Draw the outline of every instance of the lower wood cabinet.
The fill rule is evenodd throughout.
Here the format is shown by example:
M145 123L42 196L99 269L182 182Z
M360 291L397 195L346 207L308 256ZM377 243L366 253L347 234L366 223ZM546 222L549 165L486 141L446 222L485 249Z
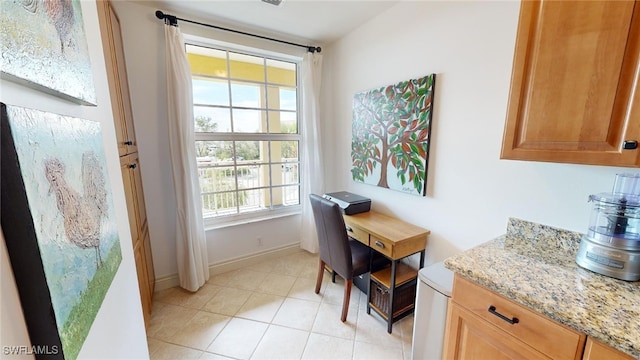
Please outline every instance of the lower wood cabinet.
M453 291L448 310L443 356L443 359L581 359L586 339L586 335L545 317L504 297L461 277L456 274Z
M145 323L148 324L152 308L152 300L155 284L155 279L149 232L144 201L144 195L140 173L140 168L137 153L133 153L120 157L122 176L130 226L133 248L143 312L145 319Z
M585 349L584 354L583 360L600 360L604 359L609 360L634 360L634 358L618 350L614 349L609 346L591 338L588 338Z

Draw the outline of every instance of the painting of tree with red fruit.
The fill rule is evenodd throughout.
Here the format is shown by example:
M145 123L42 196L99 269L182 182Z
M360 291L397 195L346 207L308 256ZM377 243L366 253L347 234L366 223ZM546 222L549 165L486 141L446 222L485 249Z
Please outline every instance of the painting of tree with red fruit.
M353 167L351 171L353 180L416 195L425 195L435 80L435 73L421 78L401 82L397 84L363 92L354 95L353 103L352 134L352 148L351 155Z

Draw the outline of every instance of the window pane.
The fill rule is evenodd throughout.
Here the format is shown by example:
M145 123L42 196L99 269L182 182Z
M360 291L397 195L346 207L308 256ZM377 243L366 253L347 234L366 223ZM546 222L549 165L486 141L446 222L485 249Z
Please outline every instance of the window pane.
M187 57L191 68L192 74L206 75L220 77L227 77L227 71L226 52L221 50L212 49L200 46L187 45L186 47Z
M233 192L227 192L229 193L207 194L203 194L202 198L203 206L203 214L205 217L210 216L215 216L237 214L237 193Z
M296 64L294 63L280 61L268 59L266 60L267 68L267 82L271 83L287 85L296 86Z
M299 205L300 190L300 186L286 186L281 188L282 200L282 205L286 206L295 205ZM275 194L274 197L275 199Z
M196 141L196 154L198 167L208 167L216 165L222 165L225 159L230 159L233 155L233 144L229 141Z
M263 107L262 105L264 97L264 86L259 85L240 82L232 82L231 86L232 100L232 106L237 107L242 107L259 108Z
M230 68L230 78L237 80L246 80L262 82L265 82L264 69L264 58L253 56L229 52Z
M271 206L270 195L268 189L254 189L252 190L245 190L239 191L238 196L239 201L240 205L240 213L249 212L260 210L263 210Z
M197 132L231 132L231 123L230 110L223 108L215 108L199 106L194 106L195 130Z
M269 132L271 133L298 134L297 121L297 116L295 112L281 111L269 111Z
M271 156L273 162L280 162L278 161L287 162L298 162L298 141L271 141Z
M192 82L193 88L193 100L194 104L211 105L216 105L229 106L229 95L228 82L214 79L198 78L194 78Z
M233 109L233 123L235 132L252 133L258 133L266 131L266 116L264 112L259 110L251 110Z
M285 185L298 184L299 180L298 163L285 163L283 164L275 164L271 166L273 181L273 185Z
M267 161L268 154L265 147L264 147L266 143L261 141L235 141L236 149L236 159L239 163L243 161L254 163L262 161Z
M253 189L261 187L265 187L269 186L269 180L268 165L238 165L238 189Z

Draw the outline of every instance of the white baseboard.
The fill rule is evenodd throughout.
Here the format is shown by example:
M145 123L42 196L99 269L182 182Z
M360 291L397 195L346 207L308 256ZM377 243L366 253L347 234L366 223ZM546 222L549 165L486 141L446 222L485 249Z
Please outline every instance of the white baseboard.
M287 245L274 249L246 256L228 260L215 264L210 264L209 267L210 276L211 276L247 267L258 263L303 251L298 243L293 244ZM156 279L155 286L155 292L171 288L179 285L178 274L171 275Z

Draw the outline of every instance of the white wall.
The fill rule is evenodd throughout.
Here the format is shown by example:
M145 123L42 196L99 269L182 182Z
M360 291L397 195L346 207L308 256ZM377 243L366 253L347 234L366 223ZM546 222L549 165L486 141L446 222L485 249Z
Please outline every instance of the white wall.
M76 105L14 83L0 80L1 101L7 104L30 108L97 121L101 123L109 176L109 182L118 216L117 220L122 251L122 262L101 307L80 353L78 358L128 358L148 358L148 352L135 266L133 258L133 252L118 156L102 46L95 1L82 1L82 11L94 76L98 106L94 107ZM0 269L2 276L1 328L0 341L2 346L30 345L16 288L3 239Z
M499 160L506 111L519 6L519 1L404 1L369 22L325 49L325 60L323 90L323 137L328 191L346 190L372 198L373 209L398 217L431 230L427 251L427 263L439 261L458 251L472 247L504 233L508 217L515 217L585 233L591 208L587 201L588 194L610 191L616 173L633 169L593 166ZM426 197L419 197L368 185L352 182L350 175L351 100L355 93L430 74L437 73L431 147Z
M177 272L175 253L175 237L176 231L172 176L169 162L168 127L166 113L164 24L154 16L157 9L187 19L200 20L195 17L123 1L113 3L121 22L131 96L141 169L156 277L160 280L174 277ZM300 215L296 215L283 218L207 231L209 263L213 265L299 243ZM231 41L271 51L288 52L293 56L302 56L288 47L268 44L245 37L179 22L182 33L204 37L212 37L222 41ZM263 245L258 245L257 237L261 237Z

